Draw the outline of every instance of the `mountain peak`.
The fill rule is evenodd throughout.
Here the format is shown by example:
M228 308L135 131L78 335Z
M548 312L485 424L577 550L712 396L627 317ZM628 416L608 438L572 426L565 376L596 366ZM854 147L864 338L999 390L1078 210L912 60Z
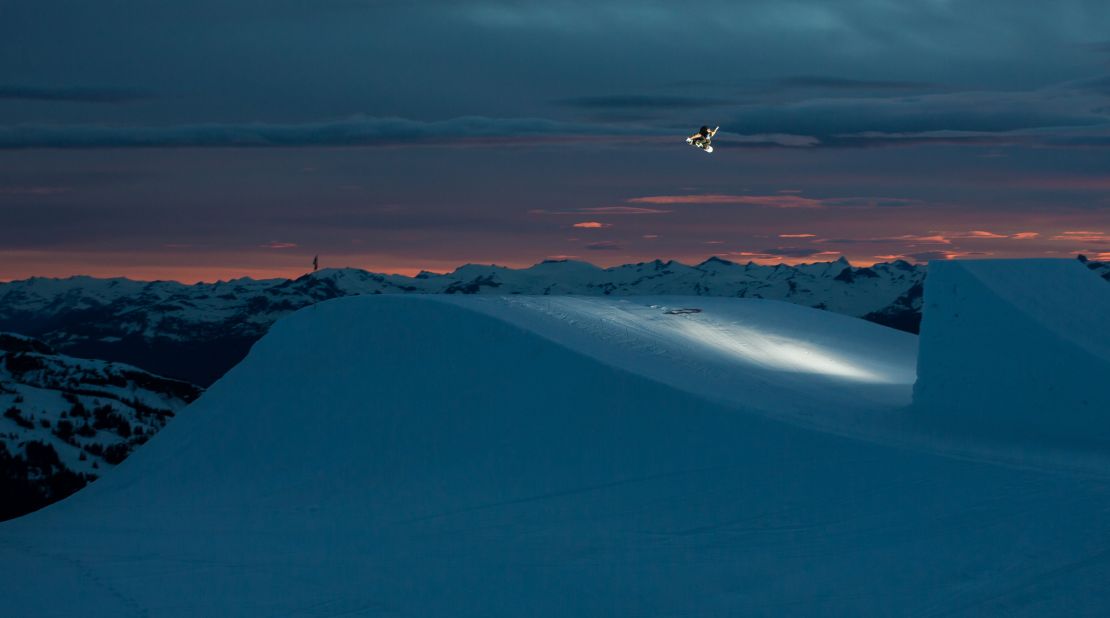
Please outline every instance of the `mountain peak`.
M736 264L733 262L717 256L712 256L697 265L699 266L716 265L723 266L731 266Z
M595 265L587 261L568 258L550 258L544 260L529 267L525 270L547 269L549 268L562 270L565 269L576 269L592 271L600 271L601 269Z

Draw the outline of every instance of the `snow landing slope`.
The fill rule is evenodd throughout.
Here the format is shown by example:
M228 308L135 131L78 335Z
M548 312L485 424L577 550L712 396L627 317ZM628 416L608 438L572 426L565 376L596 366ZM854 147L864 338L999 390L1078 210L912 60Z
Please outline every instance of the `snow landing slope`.
M278 323L238 365L157 436L107 476L65 501L0 527L0 597L9 616L524 616L1103 615L1110 602L1109 476L1023 470L864 441L798 426L828 413L848 423L890 414L910 400L914 337L833 314L769 301L725 300L675 306L675 298L547 300L379 296L338 299L307 308ZM850 416L843 392L861 394ZM667 314L685 306L701 313Z
M953 430L963 430L984 439L1026 440L1067 447L1086 447L1106 451L1110 445L1110 327L1105 323L1110 307L1110 287L1081 263L1072 260L1040 259L1019 261L977 260L932 263L926 285L926 299L915 401L922 414Z

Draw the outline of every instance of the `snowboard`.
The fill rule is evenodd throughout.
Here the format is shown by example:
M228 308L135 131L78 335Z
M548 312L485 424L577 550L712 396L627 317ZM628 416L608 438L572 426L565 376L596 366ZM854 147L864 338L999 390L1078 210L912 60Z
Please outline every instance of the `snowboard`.
M713 153L713 147L708 141L704 140L695 140L688 138L687 141L690 144L708 153Z

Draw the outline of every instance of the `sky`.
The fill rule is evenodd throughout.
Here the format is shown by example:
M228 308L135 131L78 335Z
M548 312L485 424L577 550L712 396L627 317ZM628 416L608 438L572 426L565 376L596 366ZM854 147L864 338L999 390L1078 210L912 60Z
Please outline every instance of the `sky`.
M235 0L158 1L0 0L0 280L81 274L189 281L303 275L317 253L322 267L355 267L382 272L449 271L465 262L525 266L547 259L580 259L604 266L662 258L696 263L714 255L738 262L797 263L845 258L862 265L881 261L1076 255L1110 259L1110 4L1102 0L775 0L676 2L649 0L545 1ZM687 146L684 138L703 125L721 126L712 155Z

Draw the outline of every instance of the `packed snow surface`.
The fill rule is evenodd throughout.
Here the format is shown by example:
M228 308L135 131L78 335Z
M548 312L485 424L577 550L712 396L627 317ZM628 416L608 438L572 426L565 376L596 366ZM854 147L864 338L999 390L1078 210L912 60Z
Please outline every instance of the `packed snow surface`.
M1105 324L1110 307L1110 288L1083 264L1072 260L1043 259L1014 261L978 260L933 263L926 284L926 309L921 336L920 378L915 388L915 404L941 425L961 429L984 438L1027 439L1069 447L1086 447L1106 451L1110 446L1110 328Z
M280 321L243 362L113 472L66 501L0 527L0 592L8 615L61 616L777 616L1104 615L1110 604L1110 474L1106 470L1000 465L988 455L951 457L941 439L905 420L914 378L915 337L843 316L770 301L663 297L623 299L366 296L328 301Z

